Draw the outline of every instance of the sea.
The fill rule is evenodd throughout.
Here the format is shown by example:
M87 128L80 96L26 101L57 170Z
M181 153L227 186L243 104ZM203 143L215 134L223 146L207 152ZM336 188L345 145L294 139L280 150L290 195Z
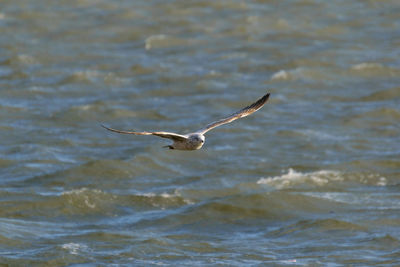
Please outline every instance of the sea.
M0 5L0 266L400 266L400 0L168 0L1 0ZM152 136L123 135L107 131L101 125L123 130L176 132L182 134L193 132L254 102L268 92L271 97L262 109L249 116L209 131L202 149L194 151L168 150L170 140Z

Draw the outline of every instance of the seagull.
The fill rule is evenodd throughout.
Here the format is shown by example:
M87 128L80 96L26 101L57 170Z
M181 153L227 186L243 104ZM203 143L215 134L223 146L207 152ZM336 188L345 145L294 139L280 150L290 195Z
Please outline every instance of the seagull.
M107 127L101 124L102 127L110 131L122 134L147 135L152 135L164 138L170 139L174 142L170 145L164 146L170 149L183 150L189 151L192 150L197 150L201 148L205 142L205 138L204 134L216 127L229 123L237 119L245 117L255 112L261 108L265 104L269 97L271 93L267 93L255 102L236 112L230 115L229 116L213 122L209 124L205 127L195 132L184 135L170 132L156 131L158 132L149 132L145 131L141 132L131 131L127 131L119 130Z

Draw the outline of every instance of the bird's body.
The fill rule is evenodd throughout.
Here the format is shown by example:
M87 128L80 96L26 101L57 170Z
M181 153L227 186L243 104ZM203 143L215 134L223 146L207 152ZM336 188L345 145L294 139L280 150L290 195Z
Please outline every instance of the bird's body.
M167 146L171 149L186 150L195 150L200 149L203 145L205 141L205 137L203 134L199 133L192 133L188 135L187 134L187 139L182 141L174 141L174 142L171 146Z
M240 118L245 117L253 113L261 108L265 104L268 99L270 94L268 93L252 104L238 111L227 117L214 122L209 124L204 128L196 132L183 135L169 132L145 132L125 131L113 129L103 125L101 126L111 131L124 134L147 135L153 135L170 139L174 142L171 145L165 146L171 149L184 150L196 150L201 148L205 142L205 138L204 134L210 130L221 125L228 123Z

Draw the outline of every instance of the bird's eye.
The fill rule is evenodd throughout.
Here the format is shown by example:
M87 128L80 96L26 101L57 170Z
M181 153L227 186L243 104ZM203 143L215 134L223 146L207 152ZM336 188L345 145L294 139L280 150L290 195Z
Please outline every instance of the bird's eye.
M197 137L199 136L195 136L192 138L196 141L201 141L201 138Z

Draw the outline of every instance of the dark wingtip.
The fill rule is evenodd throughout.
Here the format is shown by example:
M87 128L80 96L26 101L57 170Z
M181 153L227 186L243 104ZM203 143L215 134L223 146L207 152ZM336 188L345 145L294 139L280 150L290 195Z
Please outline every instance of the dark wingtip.
M251 108L257 108L257 109L264 105L269 98L270 94L271 93L268 93L266 94L257 101L248 107Z
M269 100L270 93L267 93L267 94L263 96L260 100L260 104L262 104L262 105L267 102L268 98Z

